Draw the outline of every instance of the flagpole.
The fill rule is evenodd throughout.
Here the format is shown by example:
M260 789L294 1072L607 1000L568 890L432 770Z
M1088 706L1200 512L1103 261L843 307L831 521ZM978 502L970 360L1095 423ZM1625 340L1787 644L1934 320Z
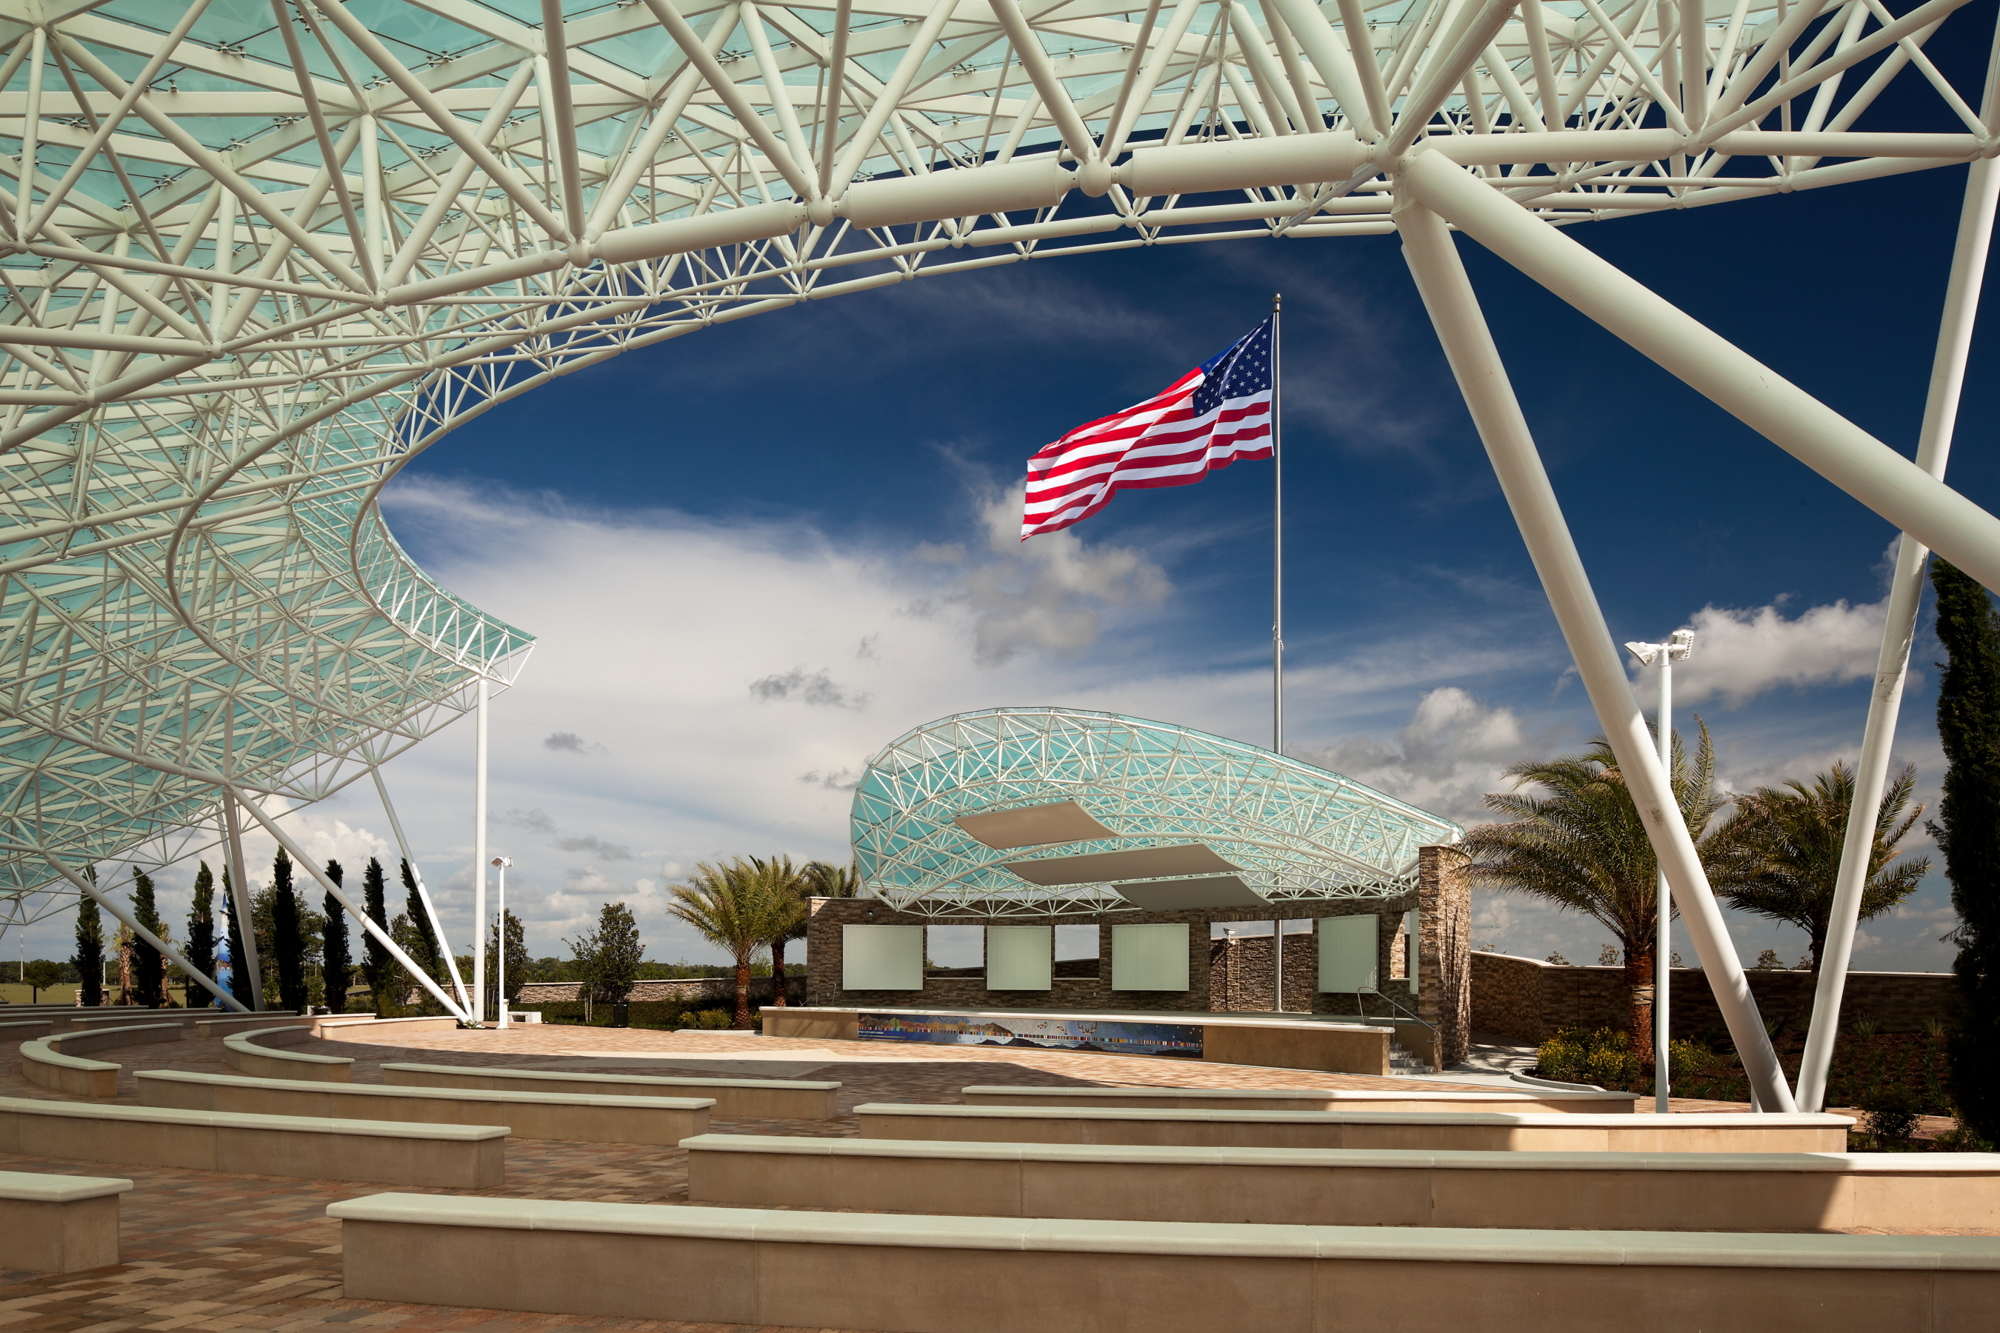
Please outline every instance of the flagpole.
M1282 293L1274 293L1272 324L1272 405L1271 409L1274 474L1274 564L1272 649L1273 653L1273 747L1274 753L1282 753L1284 732L1283 665L1283 593L1282 458L1280 450L1280 319Z

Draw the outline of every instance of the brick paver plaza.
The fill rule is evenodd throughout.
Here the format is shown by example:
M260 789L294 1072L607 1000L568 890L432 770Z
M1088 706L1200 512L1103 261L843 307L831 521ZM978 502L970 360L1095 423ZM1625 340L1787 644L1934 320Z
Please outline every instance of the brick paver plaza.
M123 1198L121 1265L61 1276L0 1271L0 1328L49 1333L107 1333L125 1329L272 1330L391 1328L401 1330L698 1330L725 1326L533 1314L345 1300L341 1293L339 1224L323 1216L328 1203L397 1187L74 1162L0 1154L0 1170L128 1177L137 1187ZM1401 1080L1094 1054L769 1038L725 1032L665 1032L529 1025L511 1031L392 1033L313 1048L355 1057L355 1082L379 1082L382 1062L414 1061L671 1074L814 1078L841 1082L843 1118L831 1121L713 1120L713 1132L851 1136L857 1128L850 1109L867 1101L959 1102L959 1088L971 1084L1171 1085L1210 1087L1407 1088ZM492 1196L686 1204L685 1152L651 1146L514 1140L508 1142L506 1184ZM106 1055L122 1065L121 1098L132 1098L135 1071L162 1068L227 1072L219 1039L123 1049ZM24 1081L7 1049L3 1095L61 1100L60 1095ZM1675 1109L1722 1109L1715 1104L1688 1102Z

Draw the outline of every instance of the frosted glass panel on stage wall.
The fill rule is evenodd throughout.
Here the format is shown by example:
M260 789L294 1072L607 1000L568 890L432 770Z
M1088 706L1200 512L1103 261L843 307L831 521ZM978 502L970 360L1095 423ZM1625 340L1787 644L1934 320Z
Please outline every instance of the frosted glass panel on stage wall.
M986 988L990 991L1052 991L1053 927L1045 925L986 926L985 970Z
M1189 987L1189 932L1186 923L1160 923L1112 926L1112 991L1186 991Z
M922 991L923 985L924 927L916 925L843 925L843 990L897 990Z
M1347 992L1376 993L1378 985L1378 918L1375 913L1322 918L1318 921L1318 990L1322 992Z

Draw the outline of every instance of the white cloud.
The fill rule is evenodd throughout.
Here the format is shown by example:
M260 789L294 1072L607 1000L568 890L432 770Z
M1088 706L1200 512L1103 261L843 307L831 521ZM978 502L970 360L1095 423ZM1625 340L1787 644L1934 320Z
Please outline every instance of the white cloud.
M1696 634L1693 654L1674 668L1674 697L1677 708L1719 696L1728 707L1738 707L1770 688L1841 684L1873 676L1884 622L1885 608L1881 603L1855 605L1844 601L1809 608L1791 620L1785 617L1777 603L1743 610L1705 605L1686 625ZM1635 668L1642 695L1655 692L1656 672Z
M844 860L851 789L867 759L901 732L943 715L992 705L1048 702L1146 712L1213 727L1231 722L1228 698L1187 720L1185 702L1202 692L1184 678L1130 691L1118 682L1130 663L1094 661L1093 648L1164 598L1166 575L1141 556L1064 533L1023 545L1001 526L1018 514L1018 496L991 499L966 516L979 541L912 554L830 542L799 526L712 523L675 514L577 514L548 501L406 482L388 497L392 520L419 535L428 567L447 587L540 636L531 664L491 708L492 762L492 852L514 856L508 897L539 953L594 918L603 900L631 900L655 957L712 952L666 916L659 892L643 902L623 862L682 868L743 853ZM470 900L468 744L441 735L394 762L390 775L413 835L421 838L448 917L463 919ZM570 737L593 753L587 764L570 762Z
M1507 789L1504 768L1529 756L1529 741L1519 717L1511 708L1485 706L1459 686L1446 686L1423 694L1408 724L1391 740L1359 735L1315 751L1301 753L1301 757L1461 823L1480 823L1490 818L1481 802L1485 793Z
M1102 607L1128 605L1142 608L1158 604L1171 589L1164 572L1143 554L1128 548L1085 545L1074 528L1022 541L1019 535L1024 489L1018 486L984 504L981 518L986 540L982 554L967 561L958 598L972 611L977 658L984 664L1002 663L1022 653L1041 649L1074 654L1098 637Z

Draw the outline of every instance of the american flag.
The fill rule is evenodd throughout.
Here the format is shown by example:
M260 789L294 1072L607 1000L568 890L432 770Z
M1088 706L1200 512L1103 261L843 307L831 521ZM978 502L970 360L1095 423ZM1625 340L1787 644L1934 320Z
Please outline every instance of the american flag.
M1224 352L1187 373L1162 393L1127 409L1076 428L1035 454L1028 462L1022 538L1061 530L1101 510L1118 490L1188 485L1237 460L1273 457L1273 319L1268 318Z

